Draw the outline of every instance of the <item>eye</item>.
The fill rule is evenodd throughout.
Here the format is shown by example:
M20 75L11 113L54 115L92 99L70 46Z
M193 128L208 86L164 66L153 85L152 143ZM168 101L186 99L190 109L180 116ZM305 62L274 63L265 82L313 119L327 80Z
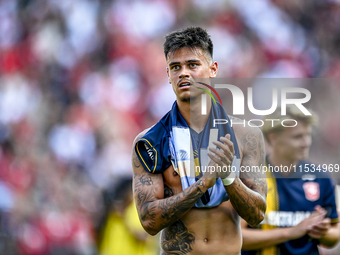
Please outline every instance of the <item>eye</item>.
M179 70L180 66L178 65L174 65L173 67L172 65L170 69L173 70Z
M196 67L198 65L195 63L191 63L188 65L192 68Z
M304 136L300 135L295 135L294 138L296 139L300 139Z

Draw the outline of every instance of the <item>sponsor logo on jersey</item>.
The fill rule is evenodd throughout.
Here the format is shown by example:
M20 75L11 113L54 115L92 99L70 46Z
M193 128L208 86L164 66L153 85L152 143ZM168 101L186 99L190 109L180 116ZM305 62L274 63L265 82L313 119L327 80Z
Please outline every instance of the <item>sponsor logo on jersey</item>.
M154 160L154 152L145 142L144 145L148 155L153 162Z
M271 211L266 214L265 220L260 224L267 224L278 227L288 227L295 226L301 222L303 220L307 218L311 215L311 212L297 211L298 212L284 211Z

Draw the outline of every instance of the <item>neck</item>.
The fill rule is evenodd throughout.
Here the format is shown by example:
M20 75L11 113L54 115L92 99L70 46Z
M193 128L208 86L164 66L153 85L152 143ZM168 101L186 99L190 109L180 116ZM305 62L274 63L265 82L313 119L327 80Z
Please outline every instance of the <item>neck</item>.
M196 97L198 98L191 99L190 102L184 102L178 99L177 100L178 109L190 128L194 130L198 133L200 133L204 128L209 117L209 114L205 115L201 115L201 101L200 97ZM211 101L207 99L207 112L210 113L211 107ZM191 119L190 117L191 114Z

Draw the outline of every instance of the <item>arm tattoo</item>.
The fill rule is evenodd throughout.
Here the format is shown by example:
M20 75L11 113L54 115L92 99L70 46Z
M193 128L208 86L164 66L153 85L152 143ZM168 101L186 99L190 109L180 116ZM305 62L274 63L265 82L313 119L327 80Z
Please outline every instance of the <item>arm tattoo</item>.
M145 176L141 176L139 179L139 180L142 185L151 186L153 183L152 179L150 178L152 177Z
M173 190L163 184L162 176L155 174L149 174L143 169L139 170L135 168L134 181L134 194L137 210L142 224L146 230L151 233L157 233L162 229L171 225L178 220L190 210L201 197L207 189L204 184L203 180L198 180L197 182L175 196ZM133 160L134 165L138 165L138 158L134 153ZM157 193L159 198L161 193L164 197L164 199L157 198Z
M261 171L261 166L264 166L264 157L265 159L262 133L253 131L254 132L249 132L243 135L241 139L241 145L243 148L244 153L242 161L242 166L249 166L251 170L247 173L242 171L242 181L236 179L233 188L227 186L227 190L232 204L241 217L245 219L250 225L254 226L258 224L263 218L264 213L266 209L266 204L265 200L267 188L266 177ZM251 167L256 166L256 171Z
M247 154L244 158L242 162L244 166L257 166L257 171L244 172L242 178L242 179L249 188L263 195L266 195L267 187L266 179L266 175L259 171L261 166L263 167L265 164L265 151L263 141L263 137L261 132L256 133L255 132L246 134L242 139L241 142L244 147Z
M160 224L165 227L169 225L169 220L171 220L171 224L177 220L179 215L181 215L191 209L198 200L204 193L199 186L202 185L203 187L203 182L204 181L200 180L196 182L197 186L193 185L186 190L179 194L168 198L163 200L159 200L158 207L161 211L161 218L165 221ZM188 197L184 200L185 195ZM188 196L191 192L192 196Z
M161 247L164 252L169 252L169 254L174 254L183 255L188 253L193 250L192 249L192 245L193 245L195 241L195 237L193 232L188 230L184 224L181 220L178 220L172 225L166 229L162 231L161 238Z
M140 168L141 166L141 164L138 158L136 157L138 156L134 156L133 159L133 164L135 168Z
M166 185L164 185L164 198L166 198L170 197L174 195L174 191Z

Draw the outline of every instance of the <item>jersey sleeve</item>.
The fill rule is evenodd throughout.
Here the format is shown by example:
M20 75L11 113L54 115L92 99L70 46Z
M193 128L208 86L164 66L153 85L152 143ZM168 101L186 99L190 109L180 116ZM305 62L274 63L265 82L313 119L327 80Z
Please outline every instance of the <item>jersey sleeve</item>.
M161 173L165 171L171 164L171 156L169 146L169 139L166 130L160 125L156 125L149 130L141 139L136 142L135 149L136 153L140 161L146 170L150 173Z
M331 223L335 223L339 222L337 211L335 196L334 183L333 185L332 179L328 178L323 178L325 179L321 179L322 184L322 188L321 189L323 193L324 191L322 207L326 209L327 211L328 216L331 220Z

